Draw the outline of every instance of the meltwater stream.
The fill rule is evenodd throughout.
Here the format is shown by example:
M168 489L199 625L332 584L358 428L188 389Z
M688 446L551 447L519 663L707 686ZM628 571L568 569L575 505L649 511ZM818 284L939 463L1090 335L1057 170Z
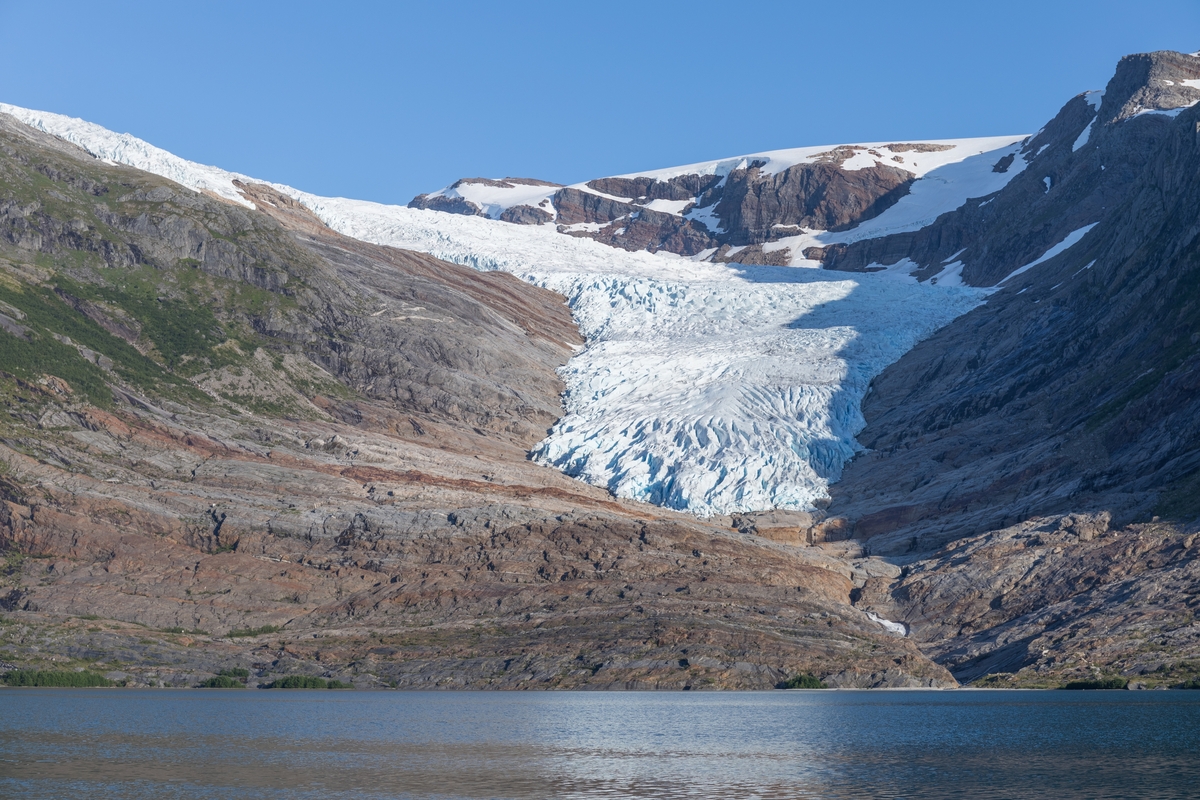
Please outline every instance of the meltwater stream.
M709 694L605 693L444 693L215 690L0 690L0 797L160 799L393 798L1050 798L1193 798L1200 783L1200 692L924 691L815 691Z

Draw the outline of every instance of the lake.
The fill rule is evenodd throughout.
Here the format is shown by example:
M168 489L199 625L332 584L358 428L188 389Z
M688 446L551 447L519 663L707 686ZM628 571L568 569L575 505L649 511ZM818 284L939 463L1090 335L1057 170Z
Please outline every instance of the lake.
M930 691L810 691L735 693L540 693L205 690L78 690L0 689L0 797L41 798L862 798L1179 798L1200 796L1200 692Z

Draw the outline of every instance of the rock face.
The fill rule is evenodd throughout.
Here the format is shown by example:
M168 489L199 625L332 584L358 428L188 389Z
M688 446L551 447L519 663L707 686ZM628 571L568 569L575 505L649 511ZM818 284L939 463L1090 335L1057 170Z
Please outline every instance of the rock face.
M954 685L949 673L850 604L850 594L878 569L853 546L809 547L776 531L796 520L761 521L763 534L622 501L528 461L527 450L560 415L558 368L581 342L562 298L501 273L476 273L423 255L365 244L334 234L298 204L262 185L239 185L258 212L195 193L136 170L105 165L71 146L0 117L0 554L0 659L23 666L117 664L132 683L191 684L225 667L243 666L263 681L288 672L334 675L365 686L768 688L801 671L829 677L842 685Z
M1031 164L1001 192L969 203L921 231L830 249L825 265L845 270L911 258L924 278L959 274L965 282L999 288L987 303L924 341L875 380L862 409L869 424L859 438L869 449L847 466L823 525L904 567L901 575L870 579L856 599L860 607L906 623L924 650L963 681L1000 686L1050 686L1112 672L1145 686L1181 685L1198 674L1196 518L1200 515L1200 339L1196 300L1200 279L1196 208L1200 208L1199 59L1170 52L1124 58L1105 92L1076 97L1025 148Z
M847 154L840 153L813 164L801 164L773 175L763 175L755 165L730 173L724 188L718 193L715 189L700 200L715 200L715 213L727 233L722 242L736 246L765 243L780 236L779 228L815 228L823 230L840 230L876 216L906 194L913 178L911 173L896 166L875 166L852 171L841 169Z
M488 216L522 224L540 224L553 221L562 233L588 237L625 250L667 251L687 256L704 255L715 260L732 260L731 247L740 263L787 265L791 255L787 247L770 250L760 247L807 228L838 231L877 216L906 194L915 176L903 167L903 156L893 156L894 161L849 169L845 162L865 154L882 159L885 153L860 146L842 146L780 171L764 171L765 161L750 161L722 175L690 173L663 178L647 176L601 178L583 185L547 191L537 205L502 206L491 203L495 190L535 184L531 181L463 179L437 193L418 195L409 207L463 214ZM951 149L943 145L913 143L886 145L887 154Z
M1183 83L1200 77L1200 58L1160 53L1123 59L1097 110L1087 97L1074 98L1026 147L1039 155L999 194L968 205L919 233L851 245L827 261L842 269L890 257L910 257L933 275L952 257L962 263L962 280L1000 288L987 303L933 335L877 378L863 406L868 425L859 440L870 449L848 466L829 513L849 520L851 535L870 540L872 552L901 554L931 550L963 536L1001 528L1037 515L1106 510L1122 525L1160 515L1187 521L1200 512L1196 467L1200 466L1200 409L1196 398L1200 324L1195 301L1200 272L1196 243L1200 161L1200 107L1188 106L1157 114L1134 111L1156 102L1193 103L1200 94ZM1077 243L1055 256L1052 248L1075 232ZM1146 80L1172 81L1169 93L1145 85Z
M1170 686L1192 679L1200 668L1200 628L1194 621L1200 605L1200 549L1197 536L1166 523L1137 524L1124 529L1110 529L1108 514L1037 518L982 536L956 542L930 557L909 564L899 578L870 578L857 604L903 622L926 651L964 682L984 679L987 685L1057 686L1067 681L1091 679L1098 672L1121 674L1147 685Z

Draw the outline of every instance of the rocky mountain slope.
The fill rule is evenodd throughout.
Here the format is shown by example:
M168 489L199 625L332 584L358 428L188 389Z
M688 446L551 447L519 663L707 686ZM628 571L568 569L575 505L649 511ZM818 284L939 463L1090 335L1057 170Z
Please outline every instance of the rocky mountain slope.
M1198 668L1196 516L1200 515L1200 412L1196 391L1200 365L1197 244L1200 179L1200 58L1170 52L1124 58L1104 92L1077 96L1025 147L1034 156L1023 174L994 196L955 211L919 233L861 242L827 254L828 265L849 270L907 258L920 276L954 275L969 283L998 286L988 302L939 331L877 377L862 407L869 423L859 438L869 449L848 465L841 483L833 487L830 524L906 568L902 579L869 591L859 604L908 622L926 649L964 681L1002 672L1001 683L1049 685L1072 671L1116 671L1139 682L1166 683L1188 679Z
M846 269L903 258L917 263L917 274L946 273L952 256L963 282L998 287L986 304L939 331L879 377L863 407L870 424L860 439L871 451L855 461L836 492L832 511L856 520L852 531L881 551L904 552L1044 514L1105 510L1121 523L1200 513L1195 473L1200 463L1200 410L1195 397L1200 319L1196 313L1196 216L1200 152L1196 134L1200 113L1200 59L1168 52L1125 58L1105 91L1076 97L1025 148L1037 154L1022 175L984 203L967 205L920 232L857 243L830 255L830 266Z
M808 670L840 685L1012 684L1044 686L1114 672L1145 686L1182 684L1200 674L1196 560L1200 489L1196 395L1200 57L1163 52L1126 57L1105 90L1075 97L1032 137L800 148L563 187L530 179L466 179L400 208L321 198L182 161L127 136L6 106L19 120L83 145L82 151L14 122L5 123L2 337L7 400L3 535L10 565L2 657L121 660L139 680L191 680L229 661L261 672L318 671L372 685L756 687ZM194 191L104 160L136 164Z
M765 688L797 672L816 672L844 685L947 684L954 680L909 642L847 604L848 593L887 563L859 557L855 547L805 548L790 521L709 522L627 502L529 461L526 453L560 414L558 368L581 342L562 298L501 272L485 273L335 234L300 204L264 185L239 184L255 211L127 167L108 165L67 143L0 116L0 381L5 413L0 418L1 660L24 666L85 665L117 673L133 683L189 684L227 667L244 667L263 679L292 672L335 675L360 685L542 687L556 686Z

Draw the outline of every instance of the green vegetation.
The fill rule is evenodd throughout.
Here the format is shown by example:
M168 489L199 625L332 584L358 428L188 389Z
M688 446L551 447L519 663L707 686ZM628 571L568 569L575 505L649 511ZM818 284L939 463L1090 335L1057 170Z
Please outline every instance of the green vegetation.
M210 678L198 684L196 688L217 688L221 689L238 688L246 688L243 682L227 676L219 675L218 676Z
M0 578L9 579L16 579L20 577L25 559L25 555L15 550L10 550L4 553L4 560L0 564ZM6 583L9 581L5 580L0 583Z
M230 631L225 635L229 638L250 637L278 632L281 630L281 626L266 625L255 628L235 629Z
M156 282L130 280L138 273L123 272L124 284L119 288L105 286L77 284L64 278L58 278L59 289L79 299L105 301L121 308L141 324L141 334L152 343L168 367L175 370L188 357L206 356L216 346L224 342L226 338L209 304L190 296L186 302L161 296Z
M65 380L73 391L82 393L94 406L112 407L112 396L101 368L85 359L76 348L54 337L55 332L90 348L88 342L107 337L120 342L60 302L50 299L54 296L46 289L17 292L0 283L0 300L22 311L27 316L19 323L27 330L23 337L0 331L0 360L5 372L33 383L44 374L50 374ZM81 331L85 336L77 338Z
M1173 688L1177 689L1192 690L1200 690L1200 676L1196 676L1188 680L1175 685Z
M9 686L32 687L67 687L76 688L109 687L116 685L113 681L99 674L91 672L26 670L16 670L5 673L2 681Z
M1115 676L1090 680L1084 680L1072 681L1065 684L1060 688L1068 690L1102 690L1127 689L1128 680Z
M295 675L290 675L272 682L263 688L270 689L350 689L354 687L350 684L341 682L337 680L328 680L316 677Z
M171 627L160 629L161 632L175 634L202 635L208 635L208 631L200 629L191 629L191 630L180 627Z
M1030 670L1026 670L1015 673L993 673L983 676L967 684L976 688L1005 689L1060 689L1062 685L1058 677L1051 675L1042 675Z
M779 684L777 688L784 689L824 689L828 688L827 684L812 674L807 673L803 673L794 676L787 680Z
M224 669L218 672L216 676L208 679L199 684L196 688L244 688L250 675L250 671L244 668L237 667Z
M75 346L80 346L111 359L113 369L124 381L145 391L207 403L208 397L189 382L176 380L160 365L70 306L58 293L46 287L25 287L16 290L0 282L0 300L25 314L18 324L29 330L24 337L5 332L0 337L0 360L6 372L33 382L45 373L64 379L75 391L83 393L92 404L106 408L112 406L112 398L103 369L85 358ZM59 288L71 298L98 294L62 278ZM69 344L56 336L70 340Z

